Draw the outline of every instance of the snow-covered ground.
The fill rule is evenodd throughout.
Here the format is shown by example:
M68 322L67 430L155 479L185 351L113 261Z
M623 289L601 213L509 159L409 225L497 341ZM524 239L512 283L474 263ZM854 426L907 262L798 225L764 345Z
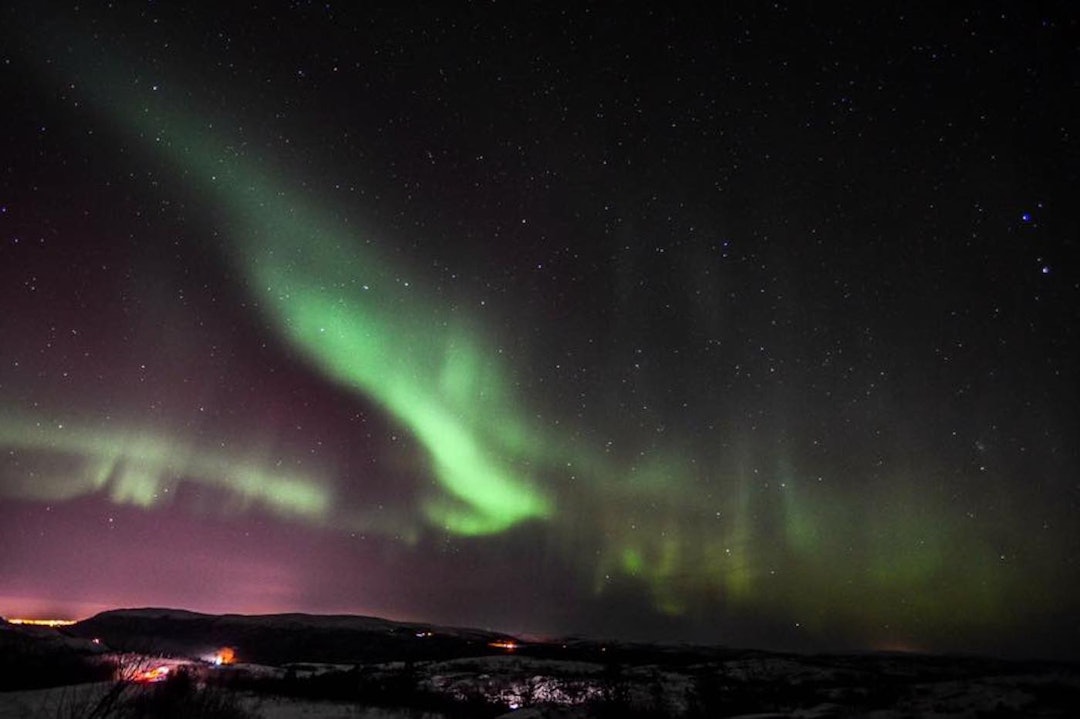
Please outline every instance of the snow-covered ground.
M1045 716L1073 716L1080 699L1080 674L1069 669L1028 673L922 679L883 686L881 675L868 679L840 670L802 665L797 659L790 666L776 663L750 670L755 693L771 711L747 711L744 679L728 685L727 680L744 675L749 667L735 661L727 670L722 664L688 667L686 671L645 667L626 667L618 676L623 700L637 706L660 707L664 713L677 718L695 706L694 692L715 675L719 694L715 706L723 707L728 692L732 711L721 715L744 717L801 717L805 719L850 716L896 719L903 717L966 717L982 715ZM590 703L612 699L611 669L586 662L566 662L518 657L490 657L437 662L414 667L421 687L462 699L479 695L504 703L510 710L504 716L514 719L585 719L592 711ZM234 692L239 705L255 716L270 719L305 717L316 719L441 719L441 714L410 709L370 708L347 702L325 702L247 692ZM117 686L110 682L38 690L0 693L0 719L73 719L84 716ZM122 690L124 699L146 688L131 683Z
M114 688L113 682L102 682L44 689L14 692L0 692L0 719L72 719L89 715L92 708Z
M319 719L444 719L444 715L405 709L390 709L374 707L360 707L354 704L333 702L317 702L278 697L266 698L248 695L241 700L245 708L262 719L292 719L296 718Z
M797 655L716 648L602 644L582 640L556 644L497 641L502 635L388 622L371 618L277 615L270 617L227 617L219 624L207 616L169 610L141 610L110 615L112 622L138 617L140 636L155 637L153 622L160 618L174 632L176 622L201 626L207 638L191 644L235 647L241 661L259 656L245 650L252 635L263 644L263 656L275 656L280 627L287 640L308 641L304 627L366 627L350 639L365 656L364 644L384 642L383 649L367 656L392 656L396 661L355 658L332 634L324 634L339 659L323 658L320 642L304 642L300 659L214 666L200 650L187 657L180 651L169 657L107 651L104 643L46 630L3 627L9 651L19 651L44 672L10 677L12 681L40 681L55 658L70 671L72 656L88 671L69 681L108 677L116 663L116 678L130 681L83 684L47 690L0 692L0 719L73 719L85 716L112 691L119 702L140 698L138 692L154 690L137 683L140 673L168 668L166 675L184 673L188 691L211 692L194 696L226 699L254 716L275 719L288 717L384 719L439 719L438 708L461 715L464 706L483 706L486 717L503 709L514 719L583 719L592 715L618 716L640 711L656 716L801 717L805 719L845 716L891 719L908 716L933 717L1001 716L1052 717L1080 716L1080 665L901 654ZM425 654L426 648L455 635L470 639L444 643L437 652ZM259 628L255 634L233 633L237 623ZM351 701L317 701L311 698L334 697ZM228 636L212 636L216 626ZM374 703L397 708L369 708Z
M94 708L115 686L111 683L96 683L21 692L0 692L0 719L81 719L90 715ZM354 704L333 702L306 701L280 697L264 697L239 691L236 695L241 708L262 719L445 719L441 714L404 709L397 710L380 708L359 707ZM132 686L130 692L141 691L138 687Z

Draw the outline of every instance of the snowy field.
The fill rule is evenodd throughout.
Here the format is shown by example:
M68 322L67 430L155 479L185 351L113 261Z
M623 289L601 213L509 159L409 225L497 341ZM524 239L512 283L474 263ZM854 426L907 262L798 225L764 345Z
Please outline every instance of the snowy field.
M1080 674L1071 665L1014 665L989 661L909 657L753 657L672 667L649 665L613 667L591 662L542 659L520 656L494 656L414 664L407 669L420 691L463 700L480 696L490 702L483 716L499 716L491 707L504 706L505 716L517 719L582 719L600 714L608 717L613 707L631 708L638 717L698 717L709 716L817 718L861 716L877 718L1003 716L1070 717L1080 703ZM446 714L414 708L365 707L358 701L321 701L257 691L210 687L250 716L271 719L308 716L314 719L442 719ZM73 719L90 715L93 708L122 686L120 699L128 700L139 692L154 691L155 686L106 682L39 690L0 693L0 719ZM378 678L398 676L405 666L399 662L365 667L363 676ZM308 665L308 676L348 675L340 665ZM280 670L250 666L239 671L261 680L276 680Z
M635 719L737 717L876 717L1080 717L1080 665L1060 662L1020 662L983 658L887 653L803 655L706 647L641 645L571 640L558 643L528 643L498 634L362 618L280 615L264 617L214 616L154 609L105 613L64 632L0 625L0 657L5 663L0 678L11 691L0 691L0 719L64 719L181 716L192 719L284 719L290 717L380 719L570 719L631 717ZM135 651L135 646L158 646L153 654ZM68 686L26 690L46 682Z
M96 683L39 690L16 692L0 692L0 719L82 719L92 714L94 708L113 688L113 683ZM297 718L320 719L443 719L443 715L406 709L365 708L348 703L305 701L281 697L264 697L238 691L236 697L241 707L253 716L262 719L288 719Z

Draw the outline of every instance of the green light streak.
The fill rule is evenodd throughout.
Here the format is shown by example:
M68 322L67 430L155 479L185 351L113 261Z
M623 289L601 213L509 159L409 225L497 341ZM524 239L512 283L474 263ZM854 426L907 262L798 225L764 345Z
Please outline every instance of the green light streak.
M115 124L148 141L154 152L161 154L226 212L232 258L261 309L273 322L275 331L316 368L341 385L385 408L424 445L441 490L424 498L423 509L431 525L455 533L471 535L496 533L525 520L550 517L552 499L540 489L526 466L542 456L541 438L524 418L505 378L492 345L477 331L447 318L445 303L425 296L424 290L403 279L409 273L384 258L353 229L333 222L331 213L303 205L298 193L237 153L230 143L194 114L170 104L166 98L130 83L131 72L116 66L81 80ZM138 499L138 492L122 494Z
M522 469L515 466L530 434L517 415L498 367L484 361L484 346L475 334L431 321L441 315L439 307L425 304L405 290L370 291L380 273L365 272L363 262L318 238L302 262L282 262L279 258L294 251L287 229L302 230L287 224L285 232L274 228L281 245L266 243L253 248L245 267L275 320L278 330L318 368L340 383L378 401L411 430L428 451L435 474L456 503L443 496L429 498L423 507L431 523L459 534L487 534L500 531L522 520L548 516L549 504ZM373 278L361 285L356 276ZM393 300L380 306L379 296Z
M332 504L332 495L316 477L272 469L255 457L235 456L164 435L126 430L100 430L52 424L0 415L0 444L16 462L28 454L36 458L30 471L11 471L0 486L8 498L60 501L105 491L113 502L148 508L167 503L183 480L221 489L236 501L236 510L256 505L282 517L312 522L328 518Z

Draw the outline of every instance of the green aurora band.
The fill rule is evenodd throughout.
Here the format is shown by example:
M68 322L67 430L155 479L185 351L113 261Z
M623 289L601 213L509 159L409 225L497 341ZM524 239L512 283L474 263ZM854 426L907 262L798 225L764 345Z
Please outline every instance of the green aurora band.
M451 532L470 535L496 533L524 520L549 516L550 504L526 469L526 460L538 459L530 438L539 437L520 416L498 366L493 364L476 334L437 321L442 313L437 305L409 297L414 291L398 283L386 290L385 270L371 257L341 251L357 244L328 230L310 236L311 216L269 211L262 205L249 219L247 237L259 237L263 242L247 244L242 254L246 276L283 336L325 375L382 405L424 445L445 495L428 499L423 509L432 523ZM247 197L232 200L240 211Z
M225 211L231 226L232 255L251 292L283 338L329 378L384 407L423 444L442 491L425 499L423 510L432 525L457 534L480 535L502 531L522 521L549 517L552 505L528 471L528 463L541 457L540 437L524 420L491 350L479 333L447 317L442 305L422 297L422 290L398 279L403 275L368 245L358 241L352 229L335 226L327 213L303 206L299 193L273 181L270 175L232 149L241 145L220 141L209 123L196 121L196 115L176 110L160 95L115 91L124 85L117 69L84 80L116 124L153 145Z
M717 470L673 450L640 465L586 445L568 430L561 435L539 426L510 381L505 358L477 324L401 278L409 276L357 233L233 148L240 147L199 115L132 81L130 72L86 70L102 64L69 59L80 88L115 126L164 158L224 215L231 256L253 298L284 340L326 377L384 408L424 446L437 487L422 499L421 511L431 529L467 536L491 535L531 521L549 529L550 543L585 565L599 594L618 576L646 589L657 609L671 615L706 615L728 608L751 608L796 618L809 632L847 627L855 634L880 636L889 617L906 625L905 636L932 642L946 628L957 636L972 634L1019 610L1038 611L1042 603L1028 593L1030 578L1051 576L1052 560L1022 569L1000 563L991 535L1038 555L1037 542L1006 525L987 530L958 524L948 515L946 498L914 496L900 476L872 480L872 501L856 501L837 483L804 480L779 460L766 487L747 469ZM81 455L88 467L78 488L26 486L26 496L61 498L107 488L114 500L151 506L167 473L197 475L299 521L329 522L331 495L315 477L276 476L259 465L208 454L190 464L175 458L202 455L201 448L167 449L171 440L94 431L37 433L28 421L7 422L0 439L5 445Z
M3 487L3 497L61 502L104 490L113 502L149 508L169 501L180 481L194 481L221 490L231 501L226 508L237 512L255 504L277 515L293 520L314 521L328 517L332 498L323 481L305 474L284 472L254 454L230 453L181 441L175 435L111 428L107 430L36 421L4 414L0 416L0 447L8 448L10 456L29 465L34 457L45 459L44 466L53 470L43 471L39 462L36 469L25 473L13 472Z

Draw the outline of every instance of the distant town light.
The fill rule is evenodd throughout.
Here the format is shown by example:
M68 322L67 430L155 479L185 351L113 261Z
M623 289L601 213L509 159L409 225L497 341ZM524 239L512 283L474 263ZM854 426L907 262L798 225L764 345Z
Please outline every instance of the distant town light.
M170 671L170 666L162 665L155 668L139 673L134 677L134 681L141 683L155 683L163 681L168 678Z
M6 621L10 624L55 627L68 626L76 624L76 620L56 619L39 619L17 618L8 618Z
M213 664L217 666L234 664L236 660L234 648L229 647L224 647L214 654L212 660Z

